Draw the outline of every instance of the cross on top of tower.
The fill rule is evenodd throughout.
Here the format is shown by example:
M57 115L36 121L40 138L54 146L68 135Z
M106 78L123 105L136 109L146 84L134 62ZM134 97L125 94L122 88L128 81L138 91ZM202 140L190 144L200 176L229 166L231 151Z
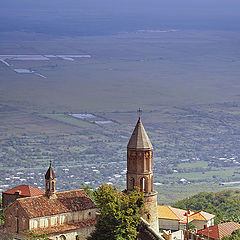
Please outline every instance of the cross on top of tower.
M143 112L141 108L140 107L137 111L139 119L141 118L142 112Z

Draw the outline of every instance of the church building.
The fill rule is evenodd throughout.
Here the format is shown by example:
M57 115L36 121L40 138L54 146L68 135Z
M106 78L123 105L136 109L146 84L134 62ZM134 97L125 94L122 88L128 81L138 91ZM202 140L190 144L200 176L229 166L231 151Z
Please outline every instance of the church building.
M18 239L26 239L30 235L26 232L30 232L40 234L47 234L48 239L61 240L69 240L67 239L76 240L85 240L94 229L96 222L96 206L88 196L83 189L63 192L55 192L56 184L55 186L56 177L51 165L45 175L45 193L46 194L32 197L18 198L5 210L5 222L4 227L7 233L12 234L12 236Z

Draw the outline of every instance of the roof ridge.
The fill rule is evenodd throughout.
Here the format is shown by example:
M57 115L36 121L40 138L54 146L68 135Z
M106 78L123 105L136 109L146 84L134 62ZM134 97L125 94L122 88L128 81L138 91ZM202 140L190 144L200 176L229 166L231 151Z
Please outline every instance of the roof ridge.
M60 193L71 192L81 191L85 191L83 188L81 189L77 189L64 191L60 192L56 192L56 194Z
M177 209L177 208L172 207L169 205L167 205L167 206L174 214L181 222L182 219L178 217L174 211L173 212L172 208Z
M196 212L195 212L188 217L192 217L193 215L200 214L202 218L203 216L204 220L208 221L207 220L206 217L202 214L201 213L202 211L201 210Z
M16 201L20 201L18 200L24 201L26 199L32 198L36 198L46 196L44 195L38 195L36 196L30 196L22 198L17 198ZM71 190L60 192L56 192L56 195L58 195L62 193L72 192L83 191L86 193L84 189L74 189L76 190ZM85 195L90 198L87 194Z

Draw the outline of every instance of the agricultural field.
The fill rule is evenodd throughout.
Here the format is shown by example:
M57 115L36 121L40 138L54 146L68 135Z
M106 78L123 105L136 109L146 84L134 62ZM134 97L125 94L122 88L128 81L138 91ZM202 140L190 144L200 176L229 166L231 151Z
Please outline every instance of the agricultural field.
M14 40L13 34L1 33L0 66L0 185L1 192L18 184L29 184L44 188L44 174L51 160L57 175L57 191L79 188L84 184L95 188L103 183L112 183L124 188L126 171L126 147L138 117L136 111L140 106L143 110L143 122L154 148L154 186L159 194L159 203L169 203L201 191L239 188L240 174L240 119L239 44L240 36L239 32L209 31L141 31L103 36L64 37L60 38L38 34L18 33L19 41Z

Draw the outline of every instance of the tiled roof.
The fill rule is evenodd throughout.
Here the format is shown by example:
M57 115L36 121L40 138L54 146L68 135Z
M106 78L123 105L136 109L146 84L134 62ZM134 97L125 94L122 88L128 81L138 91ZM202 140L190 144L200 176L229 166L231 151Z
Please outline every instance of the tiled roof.
M56 197L49 198L44 195L35 197L27 198L20 198L16 200L25 211L29 218L35 218L39 217L55 215L63 213L79 211L88 209L92 209L96 207L92 201L87 195L84 190L75 190L63 192L56 193Z
M240 228L240 224L233 222L225 222L227 223L223 223L212 226L205 229L198 230L198 234L203 234L203 235L213 239L221 239L225 236L227 236L231 235L233 231L238 229Z
M21 185L11 189L4 192L2 193L11 194L15 194L15 192L19 191L19 195L22 196L30 197L37 196L45 194L45 191L41 189L37 188L27 185Z
M181 222L186 223L187 221L187 216L186 218L185 213L188 211L180 209L169 206L162 205L158 205L158 218L162 219L166 219L177 220ZM193 220L189 218L189 222ZM190 212L191 214L194 212Z
M186 216L184 215L188 212L187 211L182 209L174 208L170 206L169 206L172 211L176 214L176 217L177 215L180 219L181 220L185 222L186 220ZM190 212L191 215L193 212ZM190 222L190 219L189 220Z
M130 139L128 143L127 148L130 149L139 150L152 149L152 145L144 128L140 118L139 119L137 123Z
M69 224L65 223L60 225L53 226L46 228L38 228L33 230L32 232L35 233L39 234L43 234L47 233L48 234L63 233L67 231L78 229L82 228L96 225L96 219L88 219L81 222L78 222Z
M216 216L214 215L203 211L199 211L199 212L194 213L191 215L190 216L191 219L203 221L208 221Z
M181 220L170 208L170 206L158 205L158 218L163 219L165 219L178 220L178 221Z

